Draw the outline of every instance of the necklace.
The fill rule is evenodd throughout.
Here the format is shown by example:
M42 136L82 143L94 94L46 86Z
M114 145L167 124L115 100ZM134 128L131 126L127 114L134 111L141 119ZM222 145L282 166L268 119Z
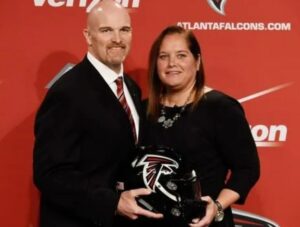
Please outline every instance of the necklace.
M162 124L163 127L167 129L168 128L172 127L175 121L179 119L186 108L187 105L192 95L192 93L191 91L187 99L184 104L180 109L173 117L167 118L166 115L166 106L162 105L161 112L161 114L157 121L158 123Z

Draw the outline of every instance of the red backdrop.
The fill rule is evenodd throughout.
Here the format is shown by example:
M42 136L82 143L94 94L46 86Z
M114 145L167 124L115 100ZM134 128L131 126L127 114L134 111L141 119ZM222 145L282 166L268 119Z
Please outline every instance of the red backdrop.
M251 193L245 205L236 208L266 217L285 227L297 226L299 197L299 169L300 152L298 152L299 102L297 95L299 91L300 55L300 19L299 13L300 3L296 0L277 1L267 0L222 1L224 10L220 12L213 6L212 1L196 0L186 1L164 0L121 0L122 4L130 9L134 32L133 47L125 65L127 70L142 88L144 96L147 97L146 78L147 56L151 44L160 31L167 25L178 24L194 30L202 46L208 86L221 90L240 100L246 111L253 135L257 143L261 162L261 178ZM1 34L0 53L0 226L12 227L37 227L39 194L32 184L32 165L33 125L34 115L46 91L46 86L61 70L68 63L77 63L85 55L86 45L82 33L85 23L85 9L96 0L33 0L29 1L0 1L0 30Z

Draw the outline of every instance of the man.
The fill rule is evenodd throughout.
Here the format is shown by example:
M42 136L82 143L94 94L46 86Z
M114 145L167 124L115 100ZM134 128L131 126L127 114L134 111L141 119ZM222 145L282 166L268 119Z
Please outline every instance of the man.
M130 18L126 10L113 1L104 0L97 4L89 13L87 19L87 28L83 31L89 48L87 56L77 65L69 71L50 88L36 116L35 134L36 138L34 150L34 182L41 192L40 217L40 227L73 227L112 226L114 217L117 214L134 220L140 216L159 218L162 216L143 209L136 204L135 197L151 193L146 189L138 189L119 193L116 189L116 183L126 175L127 166L134 150L139 128L139 112L140 92L135 83L123 74L123 62L129 52L131 41L131 27ZM124 78L123 89L116 84L117 77ZM126 102L124 107L124 93Z

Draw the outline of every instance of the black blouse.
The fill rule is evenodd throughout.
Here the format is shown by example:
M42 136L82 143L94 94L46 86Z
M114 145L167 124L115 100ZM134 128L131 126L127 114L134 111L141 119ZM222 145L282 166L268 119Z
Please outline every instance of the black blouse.
M200 181L203 196L208 195L215 199L223 188L231 189L239 194L240 198L236 203L243 204L250 190L259 178L259 161L255 143L252 137L251 132L242 107L239 102L225 94L215 90L206 93L194 109L190 103L174 122L172 127L166 128L161 125L163 123L147 121L141 135L141 144L146 145L164 145L173 148L183 156L186 161L187 165L195 170ZM176 113L182 112L182 107L164 107L165 116L172 119ZM232 217L230 208L226 210L224 224L215 225L213 226L232 226L225 224L225 222L232 223Z

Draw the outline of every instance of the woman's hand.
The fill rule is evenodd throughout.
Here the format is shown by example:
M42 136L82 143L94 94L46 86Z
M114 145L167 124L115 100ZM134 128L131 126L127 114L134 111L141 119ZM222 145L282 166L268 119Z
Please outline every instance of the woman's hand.
M215 216L217 212L217 208L213 200L208 196L203 196L205 197L201 197L201 199L207 202L206 213L204 217L200 219L201 218L196 218L192 220L192 222L188 225L191 227L208 227L214 219Z

